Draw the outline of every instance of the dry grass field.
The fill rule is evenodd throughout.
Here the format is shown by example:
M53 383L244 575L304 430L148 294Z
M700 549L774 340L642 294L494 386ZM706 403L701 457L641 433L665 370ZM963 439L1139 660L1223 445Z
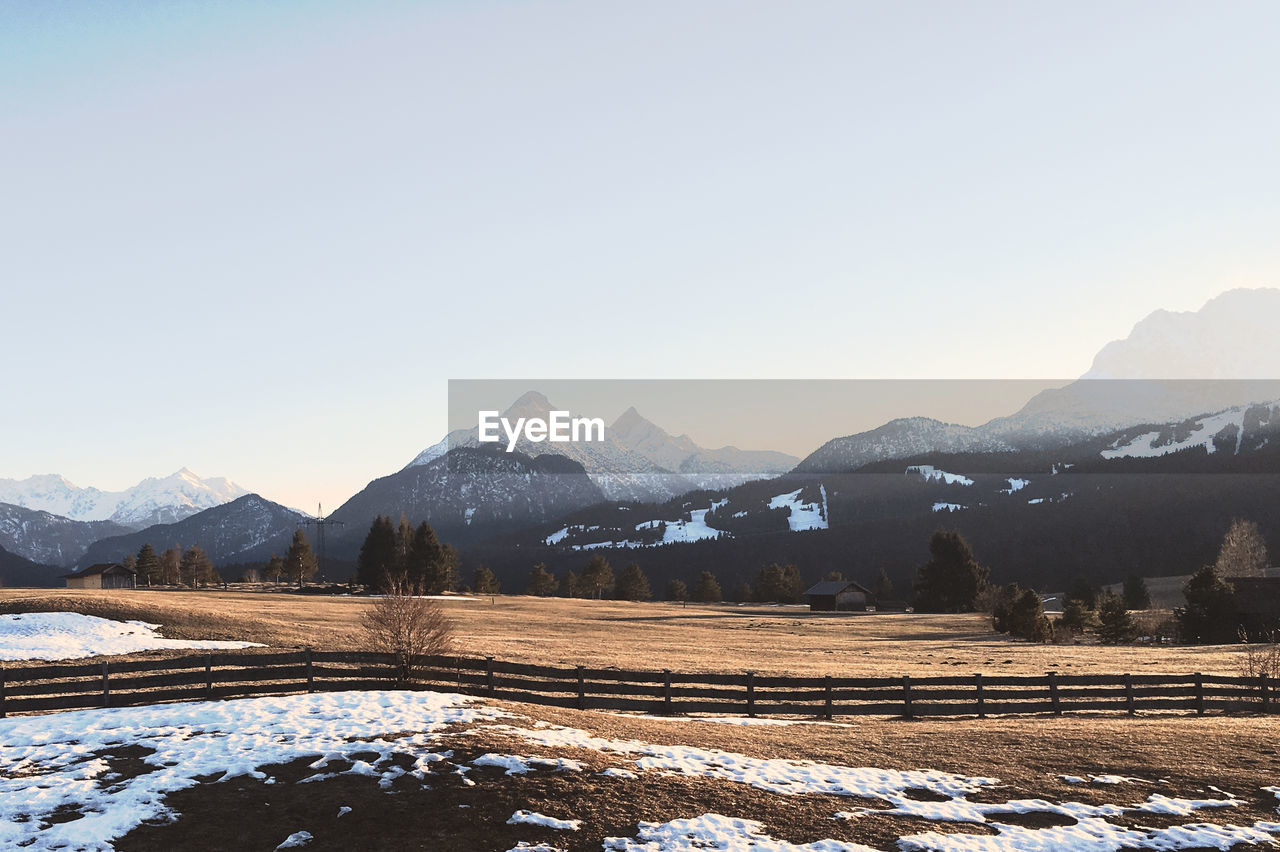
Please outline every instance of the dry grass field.
M523 842L543 842L554 848L599 850L608 836L636 836L639 824L714 813L761 822L770 837L801 844L830 838L894 851L899 838L923 832L961 833L954 848L971 848L1008 827L1071 831L1076 822L1053 803L1120 804L1110 823L1142 834L1201 821L1246 826L1275 820L1280 764L1274 718L1257 715L1116 714L907 721L899 718L870 718L844 722L741 726L702 720L574 711L498 702L516 717L450 728L431 747L446 756L421 784L406 776L383 785L355 767L362 739L378 732L352 730L354 752L326 780L315 782L314 756L262 767L263 777L239 776L225 784L216 772L164 797L175 818L146 821L112 844L121 850L272 848L301 827L315 835L307 849L511 849ZM1040 674L1052 668L1074 672L1237 672L1240 652L1235 648L1036 646L993 634L984 617L907 614L811 615L802 608L672 605L499 596L442 603L455 624L460 652L543 664L699 671L861 675L963 673ZM616 741L640 741L666 747L692 746L756 758L909 771L924 768L999 781L967 797L1000 808L1014 800L1040 802L1029 812L990 814L990 822L947 822L894 813L883 800L824 794L782 795L738 782L659 771L608 777L602 771L637 768L622 754L568 745L531 745L507 724L539 730L557 724ZM278 647L359 648L359 620L370 600L245 591L162 591L100 592L0 589L0 613L58 609L156 623L172 638L250 640ZM476 764L483 754L530 754L533 748L541 758L577 761L583 771L540 770L514 776ZM1228 812L1156 813L1139 806L1163 796L1195 800L1237 796ZM518 808L583 820L581 831L568 832L510 824ZM105 758L122 779L154 771L142 761L148 749L131 746ZM1073 783L1063 776L1124 776L1124 783ZM870 809L856 820L833 819L834 813L860 807ZM1270 843L1233 843L1233 852L1276 847ZM1174 848L1136 843L1124 849ZM1118 848L1104 846L1045 846L1037 848ZM395 758L410 767L413 753Z
M994 633L983 615L867 614L810 614L805 607L708 605L548 599L519 596L498 596L442 602L454 625L458 653L539 664L703 672L753 671L763 674L866 676L990 673L1037 675L1052 669L1070 673L1238 673L1242 651L1236 646L1161 646L1035 645ZM0 589L0 611L61 610L158 623L170 638L249 640L277 647L360 648L359 619L371 602L357 597L302 596L286 592L137 590L103 592Z

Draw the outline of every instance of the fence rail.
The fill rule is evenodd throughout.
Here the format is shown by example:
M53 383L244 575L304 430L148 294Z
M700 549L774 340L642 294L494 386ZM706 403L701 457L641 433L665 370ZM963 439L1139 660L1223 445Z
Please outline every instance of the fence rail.
M400 655L306 650L286 652L209 654L60 665L0 666L0 719L10 714L261 695L399 687L420 688L575 709L632 711L665 714L798 715L824 717L874 715L907 717L1062 714L1079 711L1110 711L1132 715L1145 711L1227 712L1245 710L1271 714L1276 708L1274 679L1258 676L1127 674L1079 675L1051 672L1042 676L784 677L739 673L692 673L542 666L483 658L436 656L418 659L410 672Z

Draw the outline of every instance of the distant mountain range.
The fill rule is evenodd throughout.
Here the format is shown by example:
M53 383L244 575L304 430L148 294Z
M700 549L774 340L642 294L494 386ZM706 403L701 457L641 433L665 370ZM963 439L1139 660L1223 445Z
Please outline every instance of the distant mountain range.
M1018 411L975 427L905 416L868 431L830 439L802 461L780 452L701 447L686 435L673 436L631 407L607 427L605 442L548 443L520 440L511 454L501 445L479 443L476 429L455 431L397 472L374 480L329 516L346 525L330 528L329 556L350 563L375 515L430 522L443 540L487 554L485 560L527 562L540 553L553 560L581 550L614 547L679 561L677 543L720 559L756 561L756 543L784 559L791 548L829 562L837 544L849 553L897 554L897 538L917 534L945 517L988 530L995 524L1043 524L1048 516L1084 518L1104 536L1151 526L1137 514L1159 504L1173 517L1196 504L1201 516L1178 531L1190 553L1220 534L1217 515L1227 510L1278 513L1270 488L1227 477L1199 490L1190 483L1161 491L1154 479L1115 479L1104 475L1280 472L1280 381L1266 374L1280 363L1271 329L1280 328L1280 290L1227 292L1192 314L1158 312L1138 323L1130 337L1104 347L1083 379L1037 395ZM76 487L57 476L0 481L0 544L21 575L124 557L148 542L158 549L199 544L220 564L260 561L282 552L303 516L221 479L204 480L185 470L118 493ZM541 393L529 391L502 413L505 418L544 417L557 408ZM1139 558L1102 542L1090 558ZM1149 553L1164 552L1159 527L1151 527ZM1039 555L1044 565L1057 565L1063 554L1050 548ZM1044 526L1041 535L1056 541L1054 527Z
M127 555L137 553L144 543L150 543L157 553L172 547L182 549L198 544L218 564L264 561L274 554L283 556L294 531L305 517L300 513L252 493L223 504L197 513L174 523L156 524L143 529L109 537L94 542L76 562L77 567L122 559Z
M91 487L79 487L57 474L33 476L23 480L0 479L0 502L48 513L76 521L108 521L127 528L138 529L158 523L172 523L209 508L223 504L249 493L242 487L224 478L203 479L184 467L172 475L162 478L149 478L123 491L107 492Z
M792 469L799 459L783 452L742 450L732 446L710 449L701 447L686 435L673 436L630 407L605 429L605 441L564 443L532 442L521 436L514 449L529 456L560 455L577 462L608 499L659 501L699 488L728 487L750 479L780 475ZM405 469L430 463L452 448L480 448L478 428L453 431L442 441L421 452ZM552 410L561 410L538 391L527 391L500 415L513 423L519 418L548 418Z

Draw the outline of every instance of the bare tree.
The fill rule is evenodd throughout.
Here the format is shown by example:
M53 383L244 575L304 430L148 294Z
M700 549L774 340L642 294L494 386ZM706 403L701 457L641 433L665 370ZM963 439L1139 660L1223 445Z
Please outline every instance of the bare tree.
M401 658L401 670L399 674L401 682L411 681L421 669L427 656L446 654L453 648L452 626L437 602L423 596L421 586L409 582L405 576L400 574L386 578L385 584L386 594L378 598L362 617L361 624L368 646L379 653L398 653Z
M1263 577L1269 564L1269 559L1264 539L1256 522L1237 518L1233 520L1224 538L1215 566L1217 575L1224 578L1235 577Z

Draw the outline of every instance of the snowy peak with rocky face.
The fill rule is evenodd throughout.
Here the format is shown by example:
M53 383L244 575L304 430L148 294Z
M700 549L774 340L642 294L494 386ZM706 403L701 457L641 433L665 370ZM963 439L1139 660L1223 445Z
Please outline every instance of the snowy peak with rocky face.
M954 453L965 452L996 452L1013 450L1012 446L1001 438L987 433L982 429L947 423L926 417L912 417L893 420L875 429L829 441L801 462L795 470L800 473L827 473L851 471L871 463L887 459L905 458L932 452Z
M534 458L546 455L561 455L578 463L608 498L662 502L676 495L701 488L730 487L749 479L786 473L798 460L781 452L741 450L732 446L715 449L702 448L686 435L672 436L631 407L605 428L605 441L554 443L548 441L532 442L521 436L516 442L514 450ZM404 470L429 465L453 448L481 448L477 428L453 431L442 441L422 451ZM514 426L521 418L548 419L552 410L560 410L541 392L527 391L499 416Z
M77 521L108 521L136 529L158 523L173 523L207 509L227 503L250 492L225 478L202 479L190 470L184 468L167 477L146 479L131 488L116 492L107 492L93 487L81 488L57 474L31 476L24 480L0 479L0 502L48 513Z
M1214 380L1280 379L1280 288L1232 289L1210 300L1197 312L1176 312L1157 310L1136 324L1127 339L1110 342L1098 353L1084 379L1181 379Z

